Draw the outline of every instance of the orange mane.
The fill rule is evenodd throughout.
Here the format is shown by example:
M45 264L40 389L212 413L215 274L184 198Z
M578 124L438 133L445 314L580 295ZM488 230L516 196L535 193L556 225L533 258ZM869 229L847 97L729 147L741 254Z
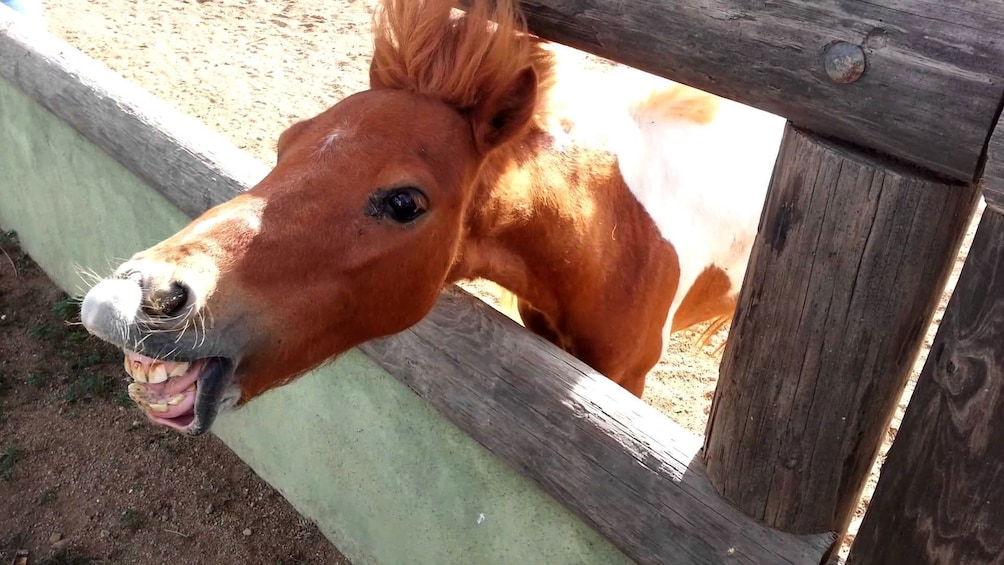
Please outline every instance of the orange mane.
M375 44L370 73L371 87L399 89L440 99L461 111L472 109L484 98L506 87L528 66L533 66L538 80L537 109L553 80L554 63L552 54L541 47L541 41L528 33L525 20L515 0L473 0L468 12L459 14L452 10L455 0L382 0L375 12L373 30Z

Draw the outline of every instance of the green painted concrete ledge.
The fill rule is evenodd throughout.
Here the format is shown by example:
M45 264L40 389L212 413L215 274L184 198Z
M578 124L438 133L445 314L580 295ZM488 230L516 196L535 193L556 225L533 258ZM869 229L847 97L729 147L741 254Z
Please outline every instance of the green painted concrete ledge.
M360 353L355 351L219 420L213 431L237 454L317 525L355 563L520 563L619 563L629 561L616 548L532 483L458 429L397 380ZM82 136L9 83L0 78L0 227L17 231L26 250L58 285L73 295L87 290L81 270L106 273L120 260L174 232L188 221L187 216Z

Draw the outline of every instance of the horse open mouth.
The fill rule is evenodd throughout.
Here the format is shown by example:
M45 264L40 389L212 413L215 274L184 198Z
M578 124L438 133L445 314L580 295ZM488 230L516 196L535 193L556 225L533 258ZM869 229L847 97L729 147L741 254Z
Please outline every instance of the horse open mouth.
M188 362L158 360L125 349L124 369L132 380L128 387L129 397L142 408L150 420L193 436L201 434L210 428L220 408L220 402L227 383L233 379L234 363L225 357L210 357Z

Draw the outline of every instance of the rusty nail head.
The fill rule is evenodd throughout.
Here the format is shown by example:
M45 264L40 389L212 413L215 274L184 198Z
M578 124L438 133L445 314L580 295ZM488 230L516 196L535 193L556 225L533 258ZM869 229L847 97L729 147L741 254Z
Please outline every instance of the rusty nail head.
M864 73L866 65L864 52L859 46L843 41L838 41L829 45L824 52L824 68L829 78L836 83L845 84L854 82Z

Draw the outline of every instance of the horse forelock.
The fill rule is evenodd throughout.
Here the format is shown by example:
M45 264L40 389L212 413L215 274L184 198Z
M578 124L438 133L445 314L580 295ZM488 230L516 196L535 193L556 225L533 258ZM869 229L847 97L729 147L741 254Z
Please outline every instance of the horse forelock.
M484 99L506 88L530 65L534 68L538 81L538 107L553 79L554 64L552 54L541 46L540 40L528 34L524 18L516 0L473 0L468 10L458 14L453 8L455 0L382 0L373 17L374 51L370 72L371 87L400 89L439 99L461 111L471 109Z

